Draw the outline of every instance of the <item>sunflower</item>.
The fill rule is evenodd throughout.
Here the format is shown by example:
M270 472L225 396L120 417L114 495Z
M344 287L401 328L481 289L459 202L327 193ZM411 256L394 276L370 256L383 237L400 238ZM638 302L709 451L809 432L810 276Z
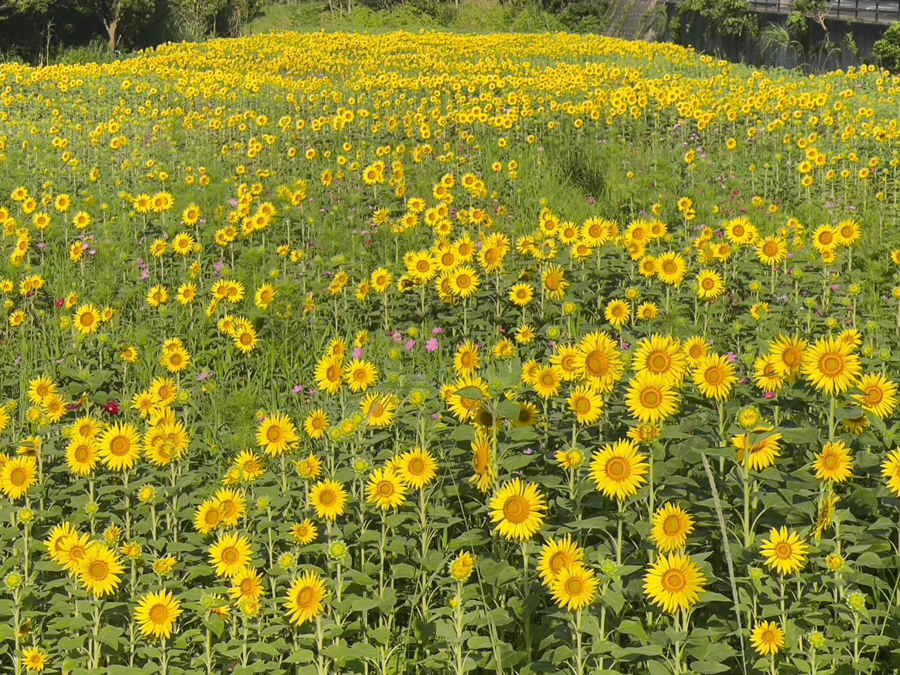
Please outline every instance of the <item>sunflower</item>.
M756 626L751 635L751 644L756 651L763 657L774 655L778 653L784 646L785 642L784 637L784 632L777 623L768 621L763 621Z
M69 536L78 532L69 522L64 522L53 527L47 538L43 543L48 553L53 560L61 564L61 555L66 541Z
M896 410L898 405L897 386L882 373L865 374L861 377L855 386L863 393L852 395L852 398L865 410L882 419L891 416Z
M98 310L91 304L83 304L76 312L73 324L76 331L83 335L89 335L95 333L99 327L100 323L100 315Z
M601 396L588 385L573 388L567 401L571 410L575 413L577 422L583 425L587 425L595 423L600 417L603 407L603 400Z
M597 596L598 582L593 571L578 563L562 568L550 586L553 597L559 607L572 612L577 612L582 610L593 602Z
M316 572L309 571L293 581L287 593L286 600L284 607L288 610L290 622L297 625L302 625L315 619L324 612L324 601L326 597L326 591L323 579Z
M844 392L855 382L861 370L860 361L858 356L851 347L839 339L824 336L804 352L803 365L803 373L817 390L823 390L831 396Z
M493 464L493 447L490 435L483 430L478 429L471 443L472 459L474 474L470 479L480 492L485 493L490 489L496 475Z
M725 289L725 284L720 274L713 270L702 270L696 277L697 289L697 293L700 298L706 300L714 300L722 295Z
M694 525L693 517L679 506L668 503L657 510L652 519L651 539L656 545L660 552L666 553L684 548L688 536L693 531Z
M775 341L769 342L769 352L773 357L776 370L782 377L792 378L800 373L803 365L803 357L808 345L806 341L797 336L780 335Z
M466 299L472 296L476 292L480 285L481 281L475 269L468 265L459 265L450 271L449 282L451 293L455 296Z
M623 369L621 355L614 340L604 333L594 332L584 337L578 346L579 354L578 368L581 375L588 380L599 391L603 392L611 390L614 384L621 379Z
M510 302L519 307L527 307L532 301L534 297L534 287L527 283L515 283L509 290L508 295Z
M398 404L396 397L391 394L381 394L372 392L366 395L360 403L360 409L366 423L373 428L380 428L389 426L392 424Z
M308 414L304 421L304 429L308 436L314 440L319 440L323 439L330 426L327 414L321 409L315 409Z
M450 563L450 575L460 583L464 583L470 577L475 565L475 556L471 553L467 551L461 551L455 559Z
M649 339L643 340L639 343L634 356L633 367L635 371L640 372L645 371L662 378L670 384L677 385L683 380L686 369L686 360L684 352L678 341L669 336L654 334Z
M317 539L318 535L318 530L315 524L310 519L306 519L301 522L294 524L291 528L291 535L299 544L304 545L311 543Z
M778 529L772 528L768 539L763 541L761 549L765 564L769 567L774 569L783 576L787 576L801 570L806 562L807 547L796 532L789 532L785 526Z
M117 555L103 544L95 542L88 546L79 564L79 579L88 591L97 598L114 593L119 586L124 568Z
M143 635L166 639L170 638L173 632L175 622L182 613L180 601L166 589L156 593L147 593L141 599L135 611L135 620Z
M784 261L787 255L788 249L787 243L782 237L770 236L759 241L756 246L756 251L758 259L764 264L773 267Z
M814 249L820 253L831 252L838 244L838 230L829 224L823 224L816 229L812 236L812 241Z
M48 654L37 647L33 647L29 648L24 648L22 656L23 660L23 664L28 671L33 672L40 672L44 670L48 659Z
M770 354L757 358L754 364L754 380L759 388L765 392L774 392L779 390L784 386L785 378L779 371L778 366L778 358Z
M359 359L355 359L346 366L344 373L344 377L353 392L362 392L375 384L378 380L378 372L374 364Z
M467 340L457 348L454 358L454 369L458 375L464 376L472 374L480 368L480 346L474 343L470 340Z
M648 465L644 457L638 450L638 446L631 440L627 439L608 444L595 454L591 463L591 474L598 489L606 496L620 501L636 494L638 488L646 482L645 475L648 470Z
M709 353L709 343L706 338L699 336L695 336L688 339L685 343L683 348L683 352L689 364L696 365L700 363Z
M814 465L816 473L816 478L826 481L832 481L836 483L843 483L852 476L854 461L849 448L841 441L825 443L821 453L816 454Z
M240 603L248 602L253 603L259 602L265 595L265 591L262 577L256 569L252 567L246 567L241 570L231 579L232 583L229 593L234 601Z
M315 484L310 491L309 500L310 505L315 509L317 516L321 519L332 521L344 514L347 501L347 493L341 484L329 479L325 479Z
M882 464L882 475L887 481L887 486L896 496L900 497L900 449L891 451Z
M781 453L780 442L783 434L777 433L772 433L772 427L759 427L748 433L736 434L731 440L732 447L737 451L736 456L737 461L743 463L749 462L750 470L760 471L773 465L776 459Z
M647 371L639 372L631 381L626 396L626 403L632 415L644 423L655 423L666 419L676 412L679 400L678 394L668 381Z
M299 440L299 436L293 423L287 415L277 412L266 416L257 430L256 437L257 444L268 456L277 457L295 445Z
M222 511L215 500L205 500L198 508L194 520L194 526L201 534L206 535L217 529L223 523Z
M657 268L657 276L664 284L677 287L681 285L687 270L687 264L681 256L672 252L667 252L657 258L656 264Z
M527 484L517 478L507 483L495 493L490 502L491 519L496 525L497 531L508 540L528 541L542 528L544 516L543 512L547 509L546 500L535 484L531 483Z
M234 490L224 489L216 492L214 503L221 514L222 521L226 527L236 527L241 519L246 513L246 499L242 493Z
M56 393L57 388L54 382L49 377L43 376L34 379L29 382L27 397L32 404L39 405L43 405L48 398Z
M316 366L314 375L316 382L318 388L330 395L335 395L340 391L343 381L344 373L342 356L337 355L328 355L319 360Z
M471 375L464 375L456 380L446 388L448 393L445 397L446 402L454 416L461 422L465 422L473 418L481 407L483 399L489 398L487 381L477 376ZM458 392L463 392L467 395L462 395Z
M570 534L560 539L552 539L545 543L542 547L538 565L538 570L543 584L549 587L558 576L562 570L580 562L584 557L584 550L577 544L573 542Z
M407 489L405 483L399 478L385 469L377 469L369 475L367 490L367 501L383 511L397 509L405 502Z
M91 474L99 461L98 447L96 441L92 438L88 438L78 435L74 435L70 440L66 448L66 459L68 468L73 474L81 476L86 476Z
M216 542L209 548L209 559L211 564L215 566L215 572L217 576L231 578L238 574L242 569L250 564L252 559L252 551L249 543L246 538L236 533L220 535Z
M416 489L422 489L436 477L437 462L430 453L417 447L401 455L398 459L397 469L400 476L406 484Z
M535 372L532 386L537 394L543 399L546 400L556 396L559 391L562 381L562 371L558 366L540 366Z
M703 396L718 401L723 401L728 398L738 378L734 374L734 366L725 356L712 354L703 359L696 367L693 374L693 382Z
M22 455L6 460L0 467L0 490L11 500L15 501L26 495L28 491L37 481L37 461L34 456Z
M111 426L104 431L99 439L100 448L99 453L100 459L106 467L113 471L127 471L133 468L141 454L140 438L136 429L131 424L119 423Z
M687 611L698 602L705 589L706 578L697 565L686 555L671 553L659 558L648 571L644 578L644 593L652 603L671 613L675 613L679 610Z
M605 318L613 328L620 329L628 323L631 311L629 304L622 300L617 299L609 302L606 307L604 313Z
M738 246L749 245L757 238L757 230L746 217L740 217L724 223L726 236L731 243Z

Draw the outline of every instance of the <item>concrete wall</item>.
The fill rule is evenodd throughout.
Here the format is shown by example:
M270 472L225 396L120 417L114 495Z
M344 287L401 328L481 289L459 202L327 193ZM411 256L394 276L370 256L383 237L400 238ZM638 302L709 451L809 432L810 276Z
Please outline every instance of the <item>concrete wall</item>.
M665 38L681 45L692 46L699 51L716 55L734 62L741 62L751 65L779 66L789 68L812 65L815 70L843 68L871 61L873 44L887 31L888 25L867 23L853 23L842 20L828 19L826 23L830 40L842 48L840 53L831 55L823 64L821 56L814 64L804 63L802 56L789 52L763 54L754 39L747 37L722 36L717 34L706 18L692 12L679 13L675 4L669 4L667 8L668 22ZM819 48L826 37L819 25L809 22L806 36L802 39L806 53L822 52ZM758 16L760 32L769 23L785 24L787 19L785 14L759 12ZM860 55L855 55L845 46L845 37L851 33ZM680 18L677 34L672 34L671 27L676 16Z

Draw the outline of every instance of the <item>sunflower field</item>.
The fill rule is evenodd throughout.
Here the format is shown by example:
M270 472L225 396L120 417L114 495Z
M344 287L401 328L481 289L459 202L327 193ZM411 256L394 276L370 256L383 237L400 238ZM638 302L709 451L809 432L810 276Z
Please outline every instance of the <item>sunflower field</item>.
M900 351L900 78L868 67L813 77L744 68L675 46L560 34L463 36L421 31L378 35L285 33L162 47L105 65L0 66L0 322L0 672L326 675L886 673L900 669L900 452L897 448Z

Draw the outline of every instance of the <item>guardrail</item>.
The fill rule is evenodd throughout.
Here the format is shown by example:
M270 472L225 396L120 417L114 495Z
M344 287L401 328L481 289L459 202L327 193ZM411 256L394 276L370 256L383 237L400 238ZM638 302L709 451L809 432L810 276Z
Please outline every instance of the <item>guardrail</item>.
M900 0L833 0L827 14L828 18L865 23L890 24L900 20ZM754 11L788 14L792 11L793 0L747 0ZM674 4L678 4L678 0L674 0Z

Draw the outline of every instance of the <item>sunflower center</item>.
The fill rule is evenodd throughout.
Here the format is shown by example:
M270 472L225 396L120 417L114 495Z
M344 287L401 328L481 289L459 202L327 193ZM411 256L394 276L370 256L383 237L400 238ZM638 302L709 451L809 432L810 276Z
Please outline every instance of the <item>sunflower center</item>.
M609 360L604 353L596 351L588 355L585 361L586 368L592 375L599 376L605 375L609 367Z
M77 462L82 463L86 462L89 458L89 451L87 446L82 444L75 449L74 456Z
M554 575L564 568L569 566L572 562L569 555L564 551L559 551L553 555L549 562L549 566Z
M624 481L630 475L630 470L628 462L624 458L614 457L607 462L606 467L606 473L609 478L618 482Z
M792 554L792 547L786 542L780 542L775 546L774 551L775 555L781 559L787 559L791 558Z
M110 445L110 452L116 456L121 457L127 454L130 449L130 443L128 439L123 436L117 436L112 441Z
M380 496L385 498L389 498L394 494L395 490L393 483L390 481L380 481L377 486L377 491Z
M297 594L297 604L302 608L307 608L311 606L315 598L315 594L312 588L305 587Z
M584 415L591 411L591 403L586 397L582 397L576 400L575 409L576 413Z
M654 388L648 388L641 391L640 398L641 404L646 408L656 408L662 403L662 396L660 391Z
M671 261L665 261L662 266L663 272L668 275L673 275L677 272L677 267L675 263Z
M12 484L17 487L21 487L26 483L27 479L27 474L24 469L16 467L11 471L9 479Z
M108 567L106 563L102 561L94 561L89 565L88 570L90 576L97 581L103 581L108 575Z
M242 595L248 595L252 593L254 589L254 584L252 579L248 578L241 581L240 588Z
M239 558L239 554L237 550L233 547L228 547L223 551L222 555L222 559L226 564L231 565L235 564Z
M336 497L335 493L331 490L327 489L322 491L319 497L319 501L322 505L326 506L330 506L336 502Z
M567 580L565 586L567 593L571 596L580 596L584 591L584 583L580 578L572 577Z
M423 459L418 457L415 457L410 460L408 464L407 469L409 473L416 476L421 475L425 472L425 463Z
M671 359L667 353L660 351L658 351L651 354L647 361L648 366L651 371L658 374L666 372L671 364Z
M672 536L678 534L681 530L681 519L675 515L671 515L666 518L663 524L663 531L668 535Z
M705 373L705 378L708 384L715 386L721 383L723 379L723 375L721 371L717 368L712 368Z
M778 252L778 247L776 243L772 242L767 242L763 247L763 252L766 256L770 257L774 257Z
M880 387L873 386L866 389L865 392L865 400L867 405L874 406L882 402L884 398L884 394Z
M671 593L679 592L686 587L687 581L685 574L681 570L675 569L671 569L666 571L662 577L661 582L664 589Z
M839 465L839 461L838 457L834 454L829 454L824 457L823 463L827 469L832 471L837 469Z
M168 620L169 614L167 607L162 604L155 604L149 611L149 617L152 622L156 624L160 624L164 623Z
M822 371L827 377L836 377L842 373L844 364L843 358L837 354L827 354L821 358L819 364Z
M513 495L507 499L503 505L503 514L505 519L514 524L519 524L525 521L530 516L530 506L528 500L519 495Z
M761 636L761 640L765 643L769 643L770 644L775 642L775 636L772 630L767 629L763 632Z

